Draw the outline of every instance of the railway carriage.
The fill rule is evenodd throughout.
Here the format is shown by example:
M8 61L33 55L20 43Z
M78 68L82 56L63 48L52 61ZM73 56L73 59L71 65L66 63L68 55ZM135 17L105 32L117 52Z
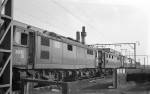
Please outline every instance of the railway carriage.
M121 53L110 48L100 48L98 49L99 59L101 60L98 60L102 62L100 62L102 67L103 68L118 68L123 66L122 62L121 61Z
M110 48L97 48L98 60L99 63L98 63L101 68L103 69L103 73L106 74L112 75L113 69L116 68L133 68L135 67L134 60L131 58L127 58L129 57L124 56L119 52Z

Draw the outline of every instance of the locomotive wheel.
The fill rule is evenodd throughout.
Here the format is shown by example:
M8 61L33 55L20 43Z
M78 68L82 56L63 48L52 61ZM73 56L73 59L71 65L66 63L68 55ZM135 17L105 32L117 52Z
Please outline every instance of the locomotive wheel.
M54 72L55 76L55 81L59 81L59 72L56 71Z
M60 81L65 81L65 72L64 71L60 71L59 73L59 77Z
M79 78L79 71L75 71L75 80L78 80Z
M70 74L68 70L66 73L66 81L69 81L70 79Z

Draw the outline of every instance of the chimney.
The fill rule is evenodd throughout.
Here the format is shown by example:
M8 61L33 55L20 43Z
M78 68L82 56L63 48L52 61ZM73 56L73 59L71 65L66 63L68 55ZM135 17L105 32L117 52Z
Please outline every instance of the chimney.
M80 42L80 32L78 30L76 33L76 41L79 42Z
M86 38L85 26L82 26L81 39L82 44L85 44L85 36Z

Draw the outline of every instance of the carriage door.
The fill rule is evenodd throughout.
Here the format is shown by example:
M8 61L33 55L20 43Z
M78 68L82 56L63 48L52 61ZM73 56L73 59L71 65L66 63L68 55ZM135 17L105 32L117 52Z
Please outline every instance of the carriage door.
M102 51L98 51L98 64L99 68L105 67L103 66L104 64L104 53L103 55Z

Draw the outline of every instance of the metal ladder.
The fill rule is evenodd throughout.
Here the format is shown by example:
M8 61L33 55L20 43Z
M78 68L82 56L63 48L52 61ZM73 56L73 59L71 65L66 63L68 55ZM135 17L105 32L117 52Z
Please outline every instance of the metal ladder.
M12 34L13 36L12 31L12 0L0 0L0 94L12 94Z

